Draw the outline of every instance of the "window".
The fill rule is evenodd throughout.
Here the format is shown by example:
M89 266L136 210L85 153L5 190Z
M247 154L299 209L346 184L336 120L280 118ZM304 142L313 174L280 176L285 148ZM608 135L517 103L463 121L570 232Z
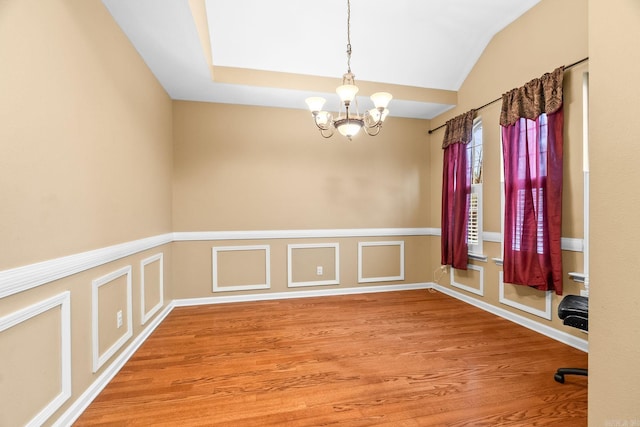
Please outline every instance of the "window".
M483 253L482 242L482 192L483 170L482 160L483 156L482 121L478 116L473 123L473 134L472 141L467 144L467 166L471 180L471 190L468 198L469 210L467 232L467 243L469 247L469 253L480 255Z
M519 151L518 160L518 171L516 207L514 236L511 247L515 251L526 250L522 245L523 239L527 241L536 240L536 253L544 254L545 221L544 190L547 172L547 165L544 160L547 156L547 114L541 114L538 119L538 125L534 127L528 119L521 118L520 141L526 141L524 146L526 149ZM535 220L531 222L525 222L525 213L528 209L528 204L531 204ZM525 188L527 178L534 185L528 192ZM537 143L537 148L533 145Z

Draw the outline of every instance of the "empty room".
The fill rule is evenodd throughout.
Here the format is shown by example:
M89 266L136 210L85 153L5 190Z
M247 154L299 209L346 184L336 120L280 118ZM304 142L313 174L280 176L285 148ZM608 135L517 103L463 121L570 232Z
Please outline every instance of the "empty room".
M640 292L635 247L640 239L636 218L640 203L631 185L640 175L637 165L640 104L640 5L637 0L374 0L331 0L325 2L234 0L0 0L0 426L178 425L183 426L640 426Z

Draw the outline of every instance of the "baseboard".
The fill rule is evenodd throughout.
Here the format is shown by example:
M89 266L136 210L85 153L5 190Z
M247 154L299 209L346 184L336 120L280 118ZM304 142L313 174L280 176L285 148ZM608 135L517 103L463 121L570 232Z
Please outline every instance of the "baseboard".
M407 284L376 286L356 287L294 291L271 293L267 293L210 297L186 299L178 299L173 301L174 306L178 307L183 306L192 306L231 303L273 300L313 297L347 295L409 290L428 289L432 286L428 283L416 283L414 284Z
M174 308L173 302L171 302L149 324L116 358L90 386L74 402L53 425L55 427L64 427L72 425L91 403L108 384L137 350L163 321Z
M104 371L92 384L65 412L53 425L55 427L70 426L84 411L107 385L151 334L172 311L176 307L273 300L327 296L349 295L410 290L433 289L472 305L580 350L588 352L588 342L584 340L500 308L435 283L415 283L408 284L341 288L240 295L184 299L177 299L170 302L164 309Z
M493 314L501 317L570 346L588 353L588 341L558 330L499 307L494 306L485 302L469 296L435 283L431 283L431 288L455 298L482 309Z

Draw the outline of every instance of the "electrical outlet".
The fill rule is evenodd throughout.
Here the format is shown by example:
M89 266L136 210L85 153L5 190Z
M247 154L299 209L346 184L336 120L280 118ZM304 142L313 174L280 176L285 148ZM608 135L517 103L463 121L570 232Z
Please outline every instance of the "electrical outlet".
M318 276L322 276L323 274L323 266L317 266L316 269L316 273Z
M122 310L119 310L117 313L117 328L118 328L122 327L123 323L123 315Z

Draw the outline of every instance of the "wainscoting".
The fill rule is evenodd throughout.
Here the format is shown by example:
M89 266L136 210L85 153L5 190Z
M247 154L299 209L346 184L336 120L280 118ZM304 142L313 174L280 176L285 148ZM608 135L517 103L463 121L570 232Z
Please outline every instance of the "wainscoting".
M521 298L499 280L497 264L472 262L468 273L451 272L446 281L436 280L434 270L441 271L431 255L437 249L439 230L426 228L398 229L308 230L170 233L0 272L0 353L9 363L0 368L4 380L0 386L0 396L13 411L0 414L0 425L69 425L76 419L160 324L176 307L373 293L432 288L584 351L588 348L586 339L558 326L551 314L556 301L534 296ZM500 245L484 243L490 252ZM572 266L580 267L578 258Z

